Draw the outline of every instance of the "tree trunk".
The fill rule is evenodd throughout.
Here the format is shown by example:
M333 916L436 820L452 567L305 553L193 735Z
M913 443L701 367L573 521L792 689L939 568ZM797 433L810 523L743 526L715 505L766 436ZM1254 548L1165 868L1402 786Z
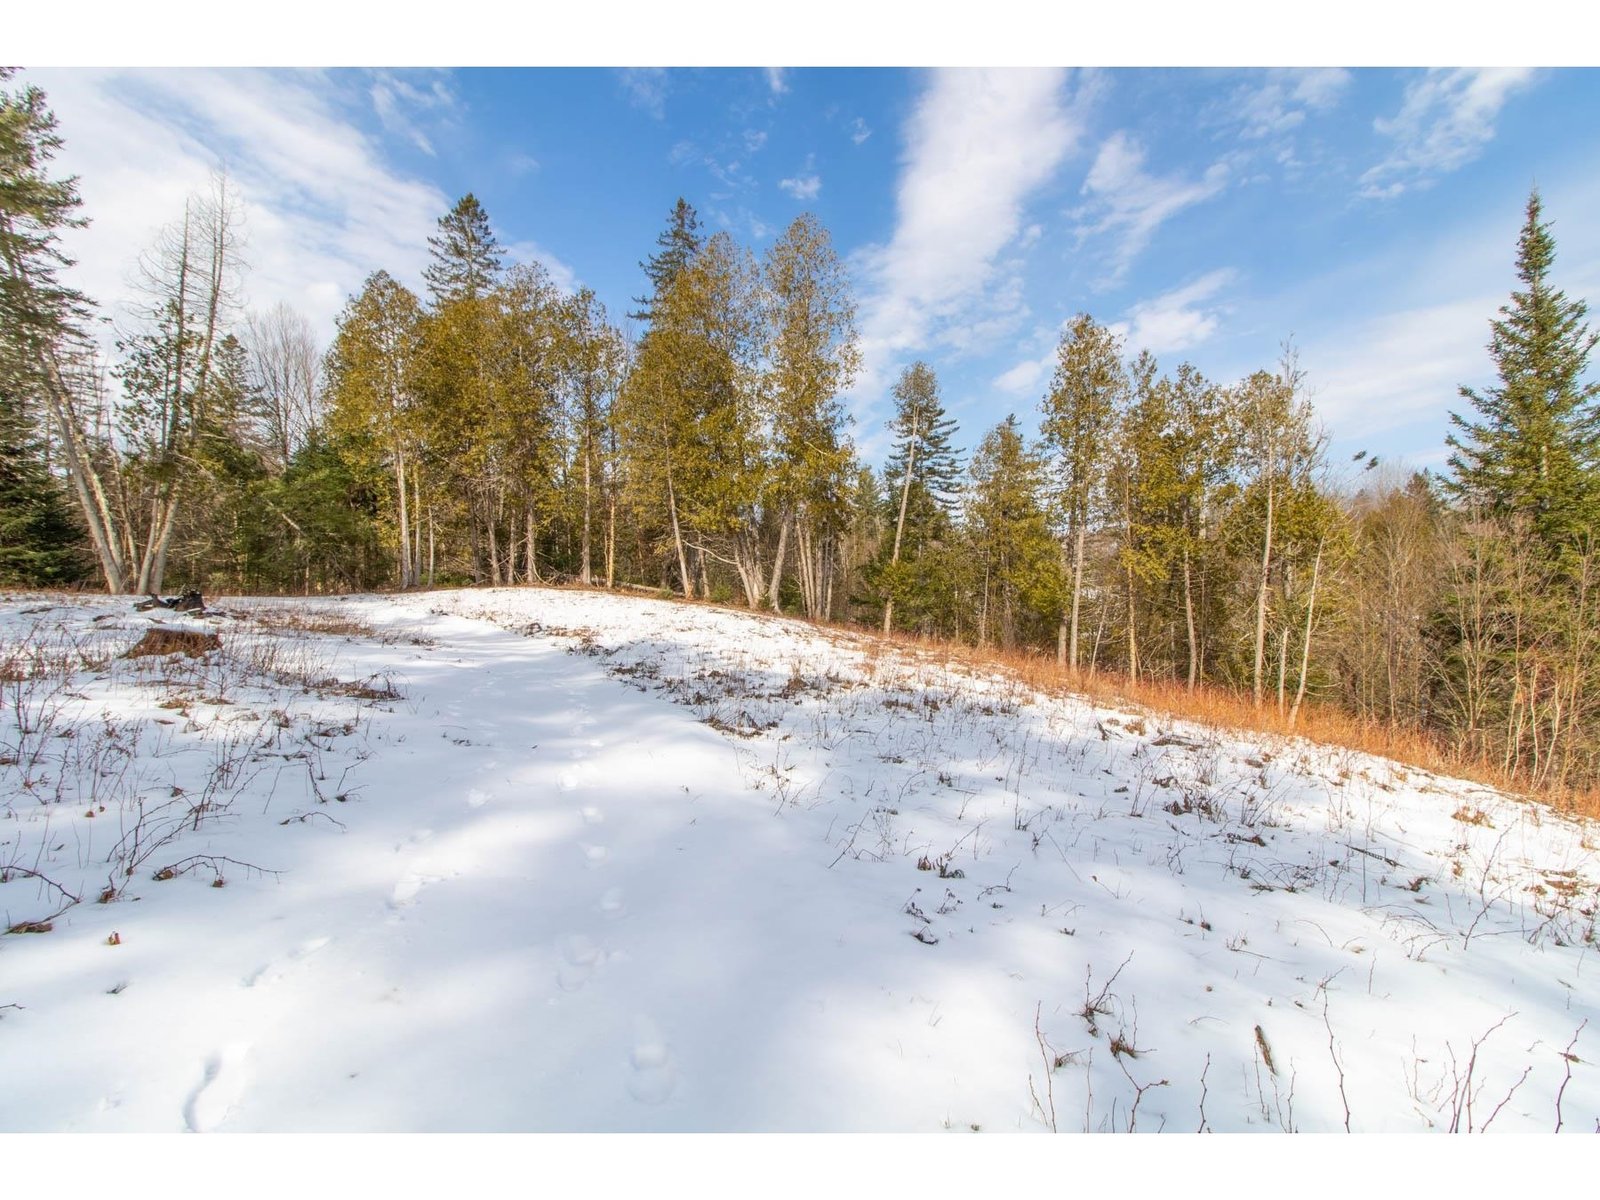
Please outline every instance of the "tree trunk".
M1265 654L1267 598L1275 515L1275 487L1269 480L1267 498L1267 508L1256 610L1255 648L1253 674L1253 699L1255 707L1259 709L1263 701L1263 671Z
M1323 555L1325 542L1319 542L1310 586L1297 691L1287 719L1290 729L1294 727L1305 696L1315 609L1320 573L1320 565Z
M914 425L912 438L908 446L906 472L903 480L902 491L891 558L891 567L897 565L899 557L909 498L909 489L912 478L916 449L916 441L917 431ZM883 623L883 633L887 634L891 631L894 600L892 591L893 585L891 581L891 595L886 599Z
M797 518L791 509L784 513L780 526L780 530L767 597L768 607L774 611L779 611L779 598L782 579L791 527Z
M405 455L398 442L395 447L395 459L394 464L399 506L400 587L404 589L414 584L412 560L410 552L410 528Z
M1068 666L1074 672L1078 670L1079 652L1080 608L1086 533L1083 522L1080 517L1075 534L1075 541L1073 571L1073 583L1068 651Z
M583 516L582 520L580 558L581 563L580 578L584 586L592 586L593 576L591 557L592 481L592 433L586 424L584 438L583 461Z
M689 571L687 555L682 535L677 506L672 471L669 463L667 468L668 502L670 520L684 597L691 600L694 596L694 583Z
M1187 544L1184 549L1183 570L1185 615L1188 650L1188 670L1187 687L1191 692L1195 689L1198 679L1199 657L1192 591L1192 575L1189 549Z

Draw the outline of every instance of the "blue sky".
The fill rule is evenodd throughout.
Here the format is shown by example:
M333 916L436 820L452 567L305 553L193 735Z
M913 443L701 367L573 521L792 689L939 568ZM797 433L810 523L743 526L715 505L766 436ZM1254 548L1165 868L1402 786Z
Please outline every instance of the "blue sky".
M47 90L67 143L59 165L78 174L92 228L74 236L81 285L117 313L137 254L217 164L225 164L246 206L249 305L293 304L327 337L344 298L380 267L418 288L432 224L465 191L476 193L512 258L543 261L563 287L591 286L618 320L644 285L639 267L678 195L759 254L796 214L812 210L829 230L854 279L866 366L850 398L857 441L870 459L885 451L886 390L903 364L919 356L933 364L967 447L1012 410L1031 425L1062 323L1085 310L1174 367L1185 358L1223 383L1272 364L1291 335L1337 456L1359 449L1437 467L1457 385L1488 382L1487 324L1514 284L1512 255L1529 188L1538 183L1557 236L1556 282L1575 297L1600 297L1600 73L1589 69L688 69L256 70L50 67L22 72Z

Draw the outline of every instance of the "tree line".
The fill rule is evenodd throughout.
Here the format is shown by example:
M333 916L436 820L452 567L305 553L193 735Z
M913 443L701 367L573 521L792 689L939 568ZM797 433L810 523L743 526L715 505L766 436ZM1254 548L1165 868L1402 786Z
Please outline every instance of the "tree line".
M174 581L211 592L313 592L566 580L634 587L1027 652L1052 653L1066 670L1235 688L1294 723L1307 703L1336 704L1363 719L1415 730L1539 790L1600 784L1600 386L1588 380L1587 308L1553 287L1554 242L1535 192L1516 247L1517 288L1490 327L1496 386L1461 392L1448 473L1399 473L1364 455L1333 465L1291 347L1275 365L1228 383L1127 350L1112 329L1081 313L1064 326L1032 440L1012 414L964 448L932 367L915 361L892 384L891 453L880 468L862 460L842 403L862 365L850 282L825 228L810 214L797 218L759 258L724 232L707 237L692 206L680 198L643 269L646 286L624 330L590 291L564 292L538 264L508 265L481 204L469 194L439 219L420 296L380 269L348 301L325 351L299 313L244 308L234 200L224 179L192 201L139 262L141 306L120 330L109 374L91 338L92 302L64 283L60 231L83 222L74 181L50 176L60 134L38 89L0 90L0 451L0 582L38 586L96 582L112 593L157 591Z

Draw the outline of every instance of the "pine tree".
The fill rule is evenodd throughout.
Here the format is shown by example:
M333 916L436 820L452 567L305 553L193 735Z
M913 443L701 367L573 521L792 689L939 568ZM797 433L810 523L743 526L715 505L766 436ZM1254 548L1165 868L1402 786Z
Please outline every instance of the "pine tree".
M476 299L488 292L495 282L502 265L500 247L490 227L486 212L473 194L468 193L444 216L438 219L438 233L428 238L432 261L423 274L436 306L458 299Z
M771 408L774 458L770 494L780 525L768 593L768 605L777 609L790 535L796 542L796 565L808 618L823 619L831 605L838 536L846 526L845 497L852 472L852 451L846 432L847 418L838 397L853 382L860 360L849 280L825 229L808 213L794 220L769 251L763 273L764 297L768 320L765 389Z
M1536 189L1530 196L1517 251L1517 275L1522 284L1492 323L1490 350L1500 382L1481 393L1463 386L1459 392L1480 414L1476 421L1451 413L1454 431L1446 440L1456 450L1449 461L1456 475L1447 485L1456 497L1480 506L1486 515L1526 519L1553 558L1576 547L1584 536L1600 530L1600 381L1583 383L1590 353L1600 338L1584 324L1588 306L1552 288L1549 277L1556 247Z
M1086 314L1078 314L1063 333L1058 347L1056 368L1049 391L1040 404L1044 415L1041 430L1054 460L1056 508L1065 546L1071 545L1071 609L1063 612L1058 635L1058 660L1076 669L1079 661L1080 608L1083 589L1085 546L1094 497L1103 480L1108 443L1120 403L1125 399L1129 383L1120 358L1121 340Z
M73 362L83 351L82 323L90 317L89 299L60 281L59 272L72 263L59 246L60 231L84 225L75 178L52 179L47 171L63 141L41 90L29 85L14 93L0 88L0 386L29 422L40 423L42 410L55 432L72 489L108 590L119 592L126 586L127 569L108 494L96 471L95 452L78 412ZM14 69L0 68L0 84L10 79Z
M1054 549L1045 506L1045 467L1042 455L1025 443L1014 415L1010 415L981 441L970 466L971 482L965 498L966 531L980 580L979 643L986 644L997 627L1002 645L1009 650L1017 644L1025 615L1049 609L1058 586Z
M421 508L419 492L417 406L411 379L419 349L420 306L415 295L381 270L367 279L361 292L349 301L339 319L338 332L327 356L328 424L343 457L376 491L384 474L392 475L394 488L381 507L397 553L398 584L405 588L421 581Z
M658 251L639 264L650 281L651 291L649 296L633 298L639 309L628 314L630 319L652 321L654 306L680 272L704 246L704 239L700 233L701 223L695 209L680 196L668 218L669 225L657 238Z
M86 557L82 532L72 520L66 497L43 464L41 445L19 400L5 388L0 386L0 586L56 586L82 579L90 560Z
M936 376L926 363L919 360L904 369L892 392L897 410L888 427L895 437L894 449L885 468L886 483L899 496L889 557L879 574L879 585L885 596L883 626L885 634L891 630L896 599L908 599L910 578L899 568L908 522L918 548L937 520L947 517L959 488L957 452L948 443L956 422L944 415Z

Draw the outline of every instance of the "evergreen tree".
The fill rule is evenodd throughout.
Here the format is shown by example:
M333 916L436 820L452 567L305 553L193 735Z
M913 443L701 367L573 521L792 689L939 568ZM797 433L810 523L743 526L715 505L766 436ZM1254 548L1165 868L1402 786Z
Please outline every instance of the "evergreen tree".
M1058 660L1076 669L1079 661L1080 610L1083 587L1086 542L1095 494L1103 481L1109 441L1119 406L1127 395L1128 380L1120 358L1121 340L1086 314L1078 314L1063 333L1057 351L1057 364L1050 388L1042 403L1042 434L1054 460L1055 504L1065 546L1071 546L1070 608L1063 611L1058 634Z
M996 630L1005 649L1013 648L1024 633L1026 616L1051 610L1059 587L1054 541L1050 533L1045 498L1045 464L1041 454L1026 444L1013 414L982 439L971 464L971 483L966 495L966 528L979 588L978 641L986 645Z
M639 264L650 281L651 291L649 296L633 298L640 308L628 314L631 319L649 321L653 319L654 305L663 295L680 272L704 246L704 239L700 233L701 223L695 209L680 196L668 218L668 226L657 238L658 251Z
M66 497L44 466L40 440L35 436L31 421L16 397L0 386L0 586L55 586L81 580L88 565L81 529L73 522Z
M808 213L795 219L771 248L764 267L765 306L768 314L766 391L771 410L774 458L770 492L780 525L767 602L777 608L791 533L796 544L797 572L808 618L823 619L831 605L838 536L848 523L844 502L853 467L845 412L837 396L853 382L860 360L849 281L826 230Z
M1600 337L1585 326L1586 304L1552 288L1549 275L1556 249L1548 222L1541 222L1541 200L1536 190L1530 196L1517 251L1517 275L1522 284L1494 322L1489 347L1500 382L1481 393L1463 386L1459 393L1477 409L1478 421L1451 413L1454 431L1446 440L1456 451L1449 461L1456 475L1447 485L1455 496L1481 506L1487 516L1525 518L1554 557L1600 529L1600 381L1584 383L1589 354Z
M419 351L421 312L416 296L382 270L368 277L361 292L347 303L326 362L329 427L347 464L376 493L384 493L380 510L396 553L399 586L415 586L421 579L422 502L419 493L417 405L412 380ZM392 493L380 481L387 475L393 479Z
M502 265L500 247L490 227L486 212L473 194L468 193L444 216L438 219L438 233L428 238L432 261L423 273L435 305L459 299L478 299L493 286Z
M885 594L883 628L886 633L892 628L895 602L910 600L916 571L900 567L907 527L912 530L913 559L940 526L946 526L959 486L957 453L948 442L956 423L945 416L936 376L926 363L919 360L904 369L892 392L897 410L888 427L896 439L884 473L889 493L898 497L889 556L878 572L878 588Z
M81 325L90 315L89 299L60 281L60 272L72 263L59 246L60 231L84 225L75 178L51 179L48 166L62 144L56 120L39 88L28 86L14 92L0 88L0 388L34 436L47 417L56 434L61 457L105 582L113 593L124 589L127 572L109 498L96 470L96 451L79 416L73 362L84 351ZM0 67L0 84L10 79L15 70Z

